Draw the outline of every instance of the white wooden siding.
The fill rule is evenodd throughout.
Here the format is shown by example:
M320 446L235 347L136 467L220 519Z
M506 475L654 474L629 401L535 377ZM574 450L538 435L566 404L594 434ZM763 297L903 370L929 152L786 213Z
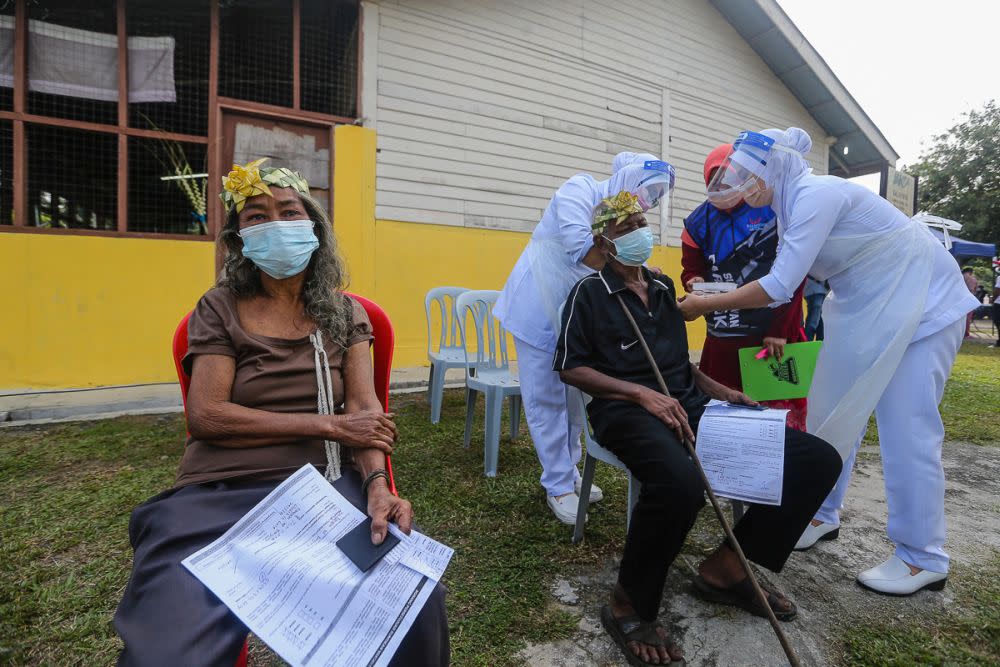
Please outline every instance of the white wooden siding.
M571 175L584 171L600 178L608 176L613 155L622 150L661 154L679 169L673 214L668 227L652 224L661 242L677 244L683 217L703 200L702 163L709 150L742 130L797 125L809 131L816 143L810 159L818 173L826 173L827 150L821 129L727 21L705 0L623 0L613 3L584 0L384 0L378 2L377 48L370 48L366 22L366 55L377 50L377 108L375 113L378 142L376 217L383 219L528 231L534 227L554 190Z

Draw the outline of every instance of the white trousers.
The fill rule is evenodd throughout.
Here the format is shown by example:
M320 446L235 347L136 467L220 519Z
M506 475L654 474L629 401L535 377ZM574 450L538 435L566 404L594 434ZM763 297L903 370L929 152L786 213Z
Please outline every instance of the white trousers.
M875 412L878 429L888 512L887 535L896 546L895 554L905 562L930 571L944 573L948 571L949 557L943 548L946 537L944 506L945 481L941 458L944 429L939 410L946 382L963 339L965 321L963 317L938 332L909 345L897 369L877 405ZM861 436L845 462L839 480L814 518L829 524L840 525L839 513L848 488L856 456L861 440Z
M557 496L573 492L579 473L576 467L581 457L581 436L584 420L581 410L574 406L572 410L568 403L567 388L560 379L558 373L552 370L554 353L537 348L514 336L522 398L522 403L530 433L543 470L540 481L549 496Z

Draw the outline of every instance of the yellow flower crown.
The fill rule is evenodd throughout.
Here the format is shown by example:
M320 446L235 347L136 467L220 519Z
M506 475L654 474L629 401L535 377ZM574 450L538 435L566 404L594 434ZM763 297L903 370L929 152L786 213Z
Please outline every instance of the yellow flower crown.
M596 209L591 227L594 235L603 233L611 221L616 225L635 213L642 213L643 211L638 201L638 197L627 191L621 191L617 195L603 199Z
M242 166L234 164L228 175L222 179L223 190L220 197L228 214L234 210L241 212L248 198L263 194L273 197L269 185L277 187L291 187L301 194L309 194L309 187L307 182L299 173L284 167L261 167L260 165L270 158L261 158Z

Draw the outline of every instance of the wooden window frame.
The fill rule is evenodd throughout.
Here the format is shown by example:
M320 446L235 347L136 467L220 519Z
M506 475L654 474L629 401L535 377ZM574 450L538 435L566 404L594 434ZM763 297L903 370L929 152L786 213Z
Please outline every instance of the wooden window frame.
M0 120L11 121L13 126L13 224L0 226L0 233L21 233L177 240L197 242L215 242L221 224L223 212L217 198L210 192L207 213L208 235L194 235L128 231L128 163L129 137L162 139L208 145L208 183L219 183L223 173L220 136L223 110L228 110L334 126L355 123L357 119L301 110L301 0L292 0L293 22L293 107L283 107L219 96L219 5L217 0L203 0L210 3L209 65L207 113L208 117L207 135L193 135L129 127L127 23L126 0L116 0L116 30L118 42L118 113L115 125L27 113L27 61L28 23L27 0L15 0L13 111L0 110ZM59 229L34 227L28 224L28 204L27 123L117 135L118 144L117 171L117 230ZM355 113L361 118L361 59L364 45L359 37L357 48L358 76ZM358 20L360 25L362 9L359 5ZM331 149L331 176L333 171L333 153Z

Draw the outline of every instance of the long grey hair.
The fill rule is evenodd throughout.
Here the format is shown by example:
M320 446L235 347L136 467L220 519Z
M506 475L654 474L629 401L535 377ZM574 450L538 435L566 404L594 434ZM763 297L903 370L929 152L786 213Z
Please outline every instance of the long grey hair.
M308 216L315 223L314 232L319 244L308 265L302 294L306 313L330 341L346 349L353 329L353 310L350 300L343 295L342 291L347 282L346 269L338 251L330 219L317 201L308 195L298 193ZM216 286L227 288L238 298L253 297L264 293L259 268L242 254L243 241L239 233L239 218L235 208L228 216L219 236L218 243L225 256L224 265Z

